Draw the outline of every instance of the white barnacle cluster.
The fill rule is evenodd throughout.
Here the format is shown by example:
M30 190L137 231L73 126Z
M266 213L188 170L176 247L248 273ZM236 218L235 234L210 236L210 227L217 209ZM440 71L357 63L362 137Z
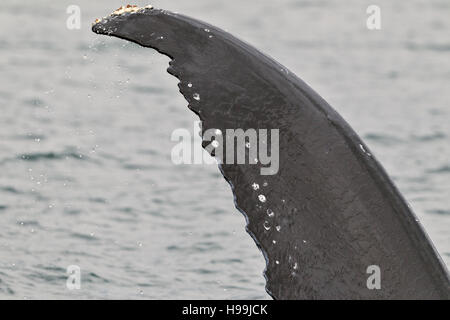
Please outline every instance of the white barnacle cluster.
M145 10L146 9L150 9L154 8L150 5L145 6L143 7L139 7L135 5L125 5L127 6L122 6L109 15L109 16L98 19L95 20L94 24L104 21L106 22L108 17L116 16L121 15L127 13L132 13L141 12Z
M126 13L132 13L144 10L146 8L150 8L151 10L152 6L151 5L149 6L143 7L139 7L135 5L128 5L126 6L122 6L113 12L112 15L120 15Z

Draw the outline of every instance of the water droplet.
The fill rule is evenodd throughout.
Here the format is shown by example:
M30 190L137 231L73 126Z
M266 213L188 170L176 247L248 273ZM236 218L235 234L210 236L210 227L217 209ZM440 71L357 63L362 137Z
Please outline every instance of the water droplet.
M281 68L280 71L285 72L283 73L289 74L289 71L283 68Z
M268 221L265 221L263 225L264 229L267 230L267 231L271 229L271 227Z
M198 93L194 93L193 96L194 99L198 101L200 100L200 95Z
M245 143L245 147L248 148L250 148L251 145L250 142L246 142L248 143Z
M278 242L275 240L272 241L274 245L275 244Z
M281 226L278 225L277 227L276 225L276 229L279 233L281 229Z
M303 240L303 243L307 243L307 241L305 240Z
M192 87L192 83L188 83L187 85L190 89Z
M216 129L215 132L216 135L222 135L222 131L220 129Z
M215 141L211 141L213 142L211 143L214 148L217 148L219 146L219 142L217 140L213 140Z
M264 181L263 184L264 187L268 186L268 182L266 181Z
M270 209L267 209L267 214L269 217L273 217L274 216L274 212Z
M203 30L208 33L210 32L210 30L206 28Z
M277 259L275 262L278 266L279 262Z
M261 195L258 196L259 201L264 203L265 201L266 203L266 197L265 196L261 194Z
M254 184L253 182L252 187L254 190L258 190L259 188L259 184L255 183Z
M369 156L371 156L371 154L366 150L362 144L358 145L360 146L360 148L363 152Z
M295 262L293 268L295 270L297 270L298 266L297 262Z

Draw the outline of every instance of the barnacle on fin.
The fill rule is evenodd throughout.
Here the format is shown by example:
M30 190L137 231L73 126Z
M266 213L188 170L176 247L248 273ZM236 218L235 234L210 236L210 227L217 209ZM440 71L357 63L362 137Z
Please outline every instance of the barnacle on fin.
M120 15L127 13L132 13L141 12L147 9L153 9L153 6L149 5L143 7L139 7L135 5L129 5L129 4L125 6L121 6L121 7L117 9L108 16L100 19L96 19L93 25L98 23L107 18L108 17Z

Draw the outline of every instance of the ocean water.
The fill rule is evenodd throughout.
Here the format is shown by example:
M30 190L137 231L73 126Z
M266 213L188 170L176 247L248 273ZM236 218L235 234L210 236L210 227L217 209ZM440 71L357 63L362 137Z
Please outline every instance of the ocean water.
M171 133L178 128L187 128L194 134L195 115L187 109L187 103L178 92L177 80L165 72L169 59L153 51L119 40L93 34L90 30L91 22L124 4L118 1L30 1L3 2L0 12L0 297L6 299L183 299L268 299L263 274L265 260L245 230L245 219L234 207L231 189L214 165L174 165L171 160ZM313 87L351 124L385 168L416 213L446 264L450 265L450 20L450 2L444 0L376 1L381 8L381 30L371 31L366 28L368 1L295 0L275 1L169 1L151 2L155 6L195 17L220 27L247 41L279 61ZM82 24L80 30L68 30L66 8L72 4L80 5ZM81 268L81 290L70 290L66 288L67 268L72 264Z

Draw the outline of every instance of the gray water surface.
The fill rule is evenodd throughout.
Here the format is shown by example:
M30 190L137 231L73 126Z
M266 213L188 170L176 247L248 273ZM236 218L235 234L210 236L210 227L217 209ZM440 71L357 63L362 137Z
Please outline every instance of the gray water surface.
M214 165L174 165L171 161L171 133L178 128L192 129L197 117L186 108L187 103L178 92L177 80L165 72L169 59L153 51L120 40L92 34L90 23L124 4L119 1L29 1L2 2L0 19L0 299L118 298L266 299L263 256L245 230L245 219L234 207L231 189ZM382 30L370 32L365 26L367 1L260 1L166 1L151 2L155 6L195 17L225 29L278 60L314 88L351 124L385 168L411 205L446 263L450 264L450 22L450 1L376 1L382 10ZM66 8L72 4L80 5L83 23L80 30L66 29ZM66 267L77 264L82 270L81 290L66 289ZM149 4L138 0L137 5Z

